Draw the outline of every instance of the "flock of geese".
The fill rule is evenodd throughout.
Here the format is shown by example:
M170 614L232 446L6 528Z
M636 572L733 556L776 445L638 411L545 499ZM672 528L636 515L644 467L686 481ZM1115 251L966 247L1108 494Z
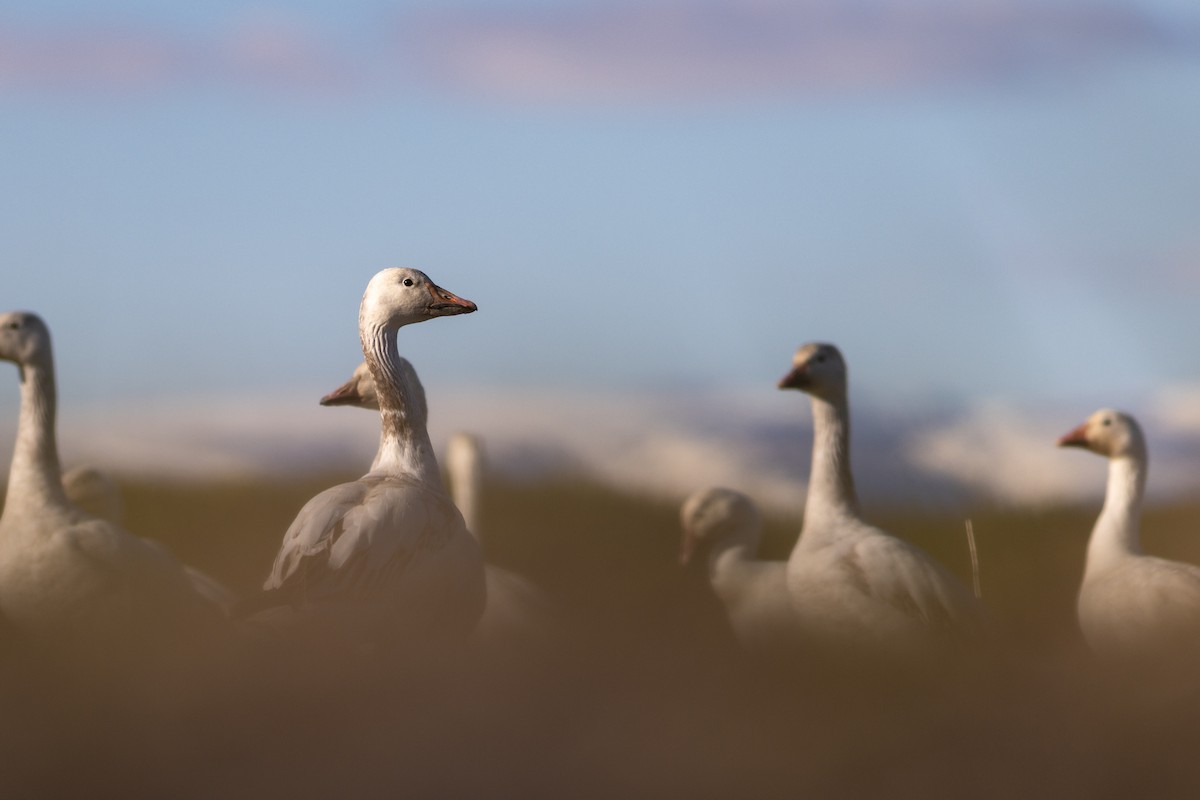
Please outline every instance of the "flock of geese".
M0 315L0 358L16 364L20 380L20 411L0 530L0 613L5 631L33 643L106 646L121 635L165 641L185 630L260 629L329 633L372 652L436 641L481 637L552 636L559 619L550 600L521 576L483 563L478 495L482 466L478 439L454 437L447 455L452 493L447 491L427 429L428 405L413 365L399 355L397 333L405 325L474 312L477 305L443 289L416 269L390 268L371 278L360 305L359 332L365 361L347 382L320 402L378 410L381 428L378 452L364 477L323 490L304 505L286 531L260 594L237 599L216 580L179 562L164 547L123 530L119 495L103 472L88 467L62 473L56 438L56 386L49 328L36 314L19 311ZM758 559L763 517L750 497L727 488L707 488L690 495L682 505L681 562L701 561L739 641L749 650L767 651L783 642L818 648L854 648L905 656L937 652L942 643L984 640L993 626L983 605L957 578L915 546L867 522L855 491L851 460L847 365L834 345L814 342L800 347L778 388L804 392L812 402L813 448L803 526L787 561ZM1127 414L1104 408L1058 441L1059 446L1084 448L1109 459L1106 499L1090 538L1077 606L1080 630L1095 653L1119 659L1200 638L1200 567L1143 555L1139 543L1139 518L1147 471L1147 446L1137 422Z

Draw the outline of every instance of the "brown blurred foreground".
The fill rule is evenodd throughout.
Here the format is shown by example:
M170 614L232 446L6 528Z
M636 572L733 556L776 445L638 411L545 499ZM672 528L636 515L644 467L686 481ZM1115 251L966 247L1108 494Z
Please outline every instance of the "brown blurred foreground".
M1158 692L1158 686L1098 671L1081 650L1073 618L1074 596L1094 509L1030 512L992 510L973 514L984 597L1006 636L997 652L913 671L882 663L832 662L801 653L754 661L735 650L702 574L676 567L677 506L578 485L492 485L485 499L489 560L531 578L561 603L570 626L544 648L476 647L386 657L208 641L142 661L111 653L75 661L40 658L11 647L0 663L0 796L7 797L809 797L890 798L1193 797L1200 791L1200 692ZM125 485L129 529L165 541L179 557L246 593L260 584L291 516L317 490L350 476L329 476L304 482L225 485ZM871 519L923 546L970 584L970 566L961 516L876 512ZM1144 522L1146 551L1200 563L1200 542L1188 538L1200 508L1156 509ZM764 555L783 558L799 520L771 520Z

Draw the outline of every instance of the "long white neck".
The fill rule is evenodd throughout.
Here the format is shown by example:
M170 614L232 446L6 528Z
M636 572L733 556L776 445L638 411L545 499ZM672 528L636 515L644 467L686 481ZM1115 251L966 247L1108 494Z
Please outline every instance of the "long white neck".
M48 351L34 363L20 365L21 375L21 401L16 438L5 498L5 516L27 513L34 513L51 505L66 505L67 501L61 482L61 471L57 448L55 427L56 409L56 391L52 356Z
M1112 559L1123 555L1140 554L1140 511L1147 473L1147 458L1144 452L1110 459L1104 504L1094 527L1089 541L1087 555L1087 571L1102 567Z
M444 491L439 469L424 419L416 411L415 391L405 378L397 348L397 329L384 325L365 325L360 329L364 356L375 382L381 417L381 435L379 448L370 472L394 475L411 475L432 488Z
M803 526L804 532L826 528L823 522L849 518L859 518L859 508L850 465L850 437L848 403L844 394L832 401L812 396L813 428L813 442L812 459Z

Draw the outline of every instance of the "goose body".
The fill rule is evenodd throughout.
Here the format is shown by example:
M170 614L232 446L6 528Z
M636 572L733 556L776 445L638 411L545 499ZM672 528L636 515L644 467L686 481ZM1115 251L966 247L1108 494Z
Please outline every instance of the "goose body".
M485 597L481 552L443 486L422 413L423 392L398 354L395 335L402 326L438 317L474 312L475 305L442 289L417 269L382 270L368 284L360 309L359 326L364 355L377 392L381 421L380 449L370 471L359 480L335 486L318 494L303 507L286 533L264 588L269 595L317 618L332 613L340 626L353 628L352 636L374 644L386 644L407 636L435 636L469 629L479 617Z
M1090 535L1077 606L1079 626L1090 648L1104 657L1158 657L1165 651L1190 651L1193 659L1200 655L1200 567L1143 554L1140 543L1140 514L1148 466L1148 452L1140 426L1132 416L1112 409L1101 409L1059 440L1059 446L1084 448L1108 458L1108 477L1104 504Z
M80 465L66 471L62 476L62 483L68 501L89 514L117 526L125 525L124 500L118 484L106 471L87 465ZM230 589L204 572L185 564L183 568L189 581L198 594L217 607L227 616L232 613L237 603L237 597ZM160 543L150 540L144 540L147 544L167 552Z
M63 487L56 440L56 387L49 329L37 315L27 312L13 312L0 316L0 358L17 364L21 380L21 407L0 532L0 611L12 625L37 639L52 643L105 643L113 635L150 636L218 619L220 611L194 590L185 568L160 546L127 533L119 525L89 513L70 502Z
M680 563L686 565L695 558L704 560L713 590L721 601L734 634L744 649L754 653L770 653L793 644L797 637L799 620L793 608L788 587L786 562L757 559L762 530L762 515L749 497L734 490L719 487L699 490L685 499L680 512L683 535L680 553Z
M788 562L788 585L796 611L803 618L806 629L820 639L903 654L922 654L934 645L980 629L983 607L955 577L918 548L870 524L862 519L850 465L850 437L846 364L839 350L831 344L813 343L798 348L791 371L779 382L780 388L802 390L811 396L814 432L811 471L801 533Z
M521 575L491 564L484 564L486 603L477 628L477 635L484 641L506 643L517 641L540 643L561 624L552 603L542 590ZM486 469L482 440L475 435L459 431L449 439L446 456L451 498L461 514L468 530L481 544L486 541L482 509L483 482ZM347 382L322 398L320 404L328 406L342 405L370 409L378 409L378 396L374 379L365 364L360 364ZM402 368L412 404L414 424L427 425L428 408L423 386L412 364L403 359Z

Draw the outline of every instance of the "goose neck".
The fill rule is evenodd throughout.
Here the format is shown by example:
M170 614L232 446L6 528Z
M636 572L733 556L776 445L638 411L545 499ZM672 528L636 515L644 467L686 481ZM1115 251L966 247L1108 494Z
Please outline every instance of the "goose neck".
M834 518L858 517L858 502L850 464L850 430L847 398L843 395L832 399L812 397L813 425L813 439L812 460L805 512L805 528L809 527L809 523Z
M6 493L5 514L27 508L38 509L56 502L65 504L66 500L61 481L61 472L56 439L56 390L52 357L48 354L36 362L19 365L21 374L20 407L16 437Z
M377 473L410 475L429 485L444 491L437 462L424 420L419 413L415 390L405 377L397 347L397 328L385 325L363 326L361 338L365 360L375 381L381 417L381 435L379 449L371 471Z
M1110 459L1105 500L1089 541L1087 563L1089 569L1102 565L1114 556L1140 554L1140 510L1144 493L1147 469L1147 459L1142 453Z

